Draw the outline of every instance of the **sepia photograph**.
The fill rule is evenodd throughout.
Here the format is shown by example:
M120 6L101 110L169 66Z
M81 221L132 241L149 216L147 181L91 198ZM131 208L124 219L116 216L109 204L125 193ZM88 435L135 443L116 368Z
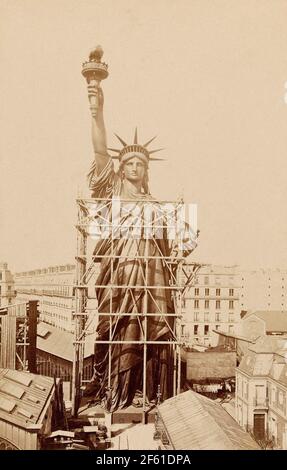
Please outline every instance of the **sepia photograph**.
M287 21L287 0L31 0L0 0L0 127L0 450L46 451L50 455L59 450L93 451L94 464L129 466L134 462L141 464L191 465L195 451L252 451L287 450Z

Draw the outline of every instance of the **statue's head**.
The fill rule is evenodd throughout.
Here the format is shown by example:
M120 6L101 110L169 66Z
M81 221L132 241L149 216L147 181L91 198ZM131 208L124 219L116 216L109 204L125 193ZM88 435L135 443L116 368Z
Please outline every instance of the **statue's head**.
M143 145L138 144L137 129L135 131L133 144L129 145L120 137L116 134L115 134L123 146L122 149L108 149L119 154L115 158L119 160L120 165L119 172L122 179L126 179L135 182L142 182L142 187L145 193L149 193L148 186L148 171L149 161L154 160L161 160L150 156L152 154L161 150L162 149L148 150L147 147L155 138L155 137L151 139Z
M126 179L127 180L136 183L141 183L144 192L148 192L148 160L145 155L139 152L135 152L130 154L126 154L121 160L119 169L122 180Z

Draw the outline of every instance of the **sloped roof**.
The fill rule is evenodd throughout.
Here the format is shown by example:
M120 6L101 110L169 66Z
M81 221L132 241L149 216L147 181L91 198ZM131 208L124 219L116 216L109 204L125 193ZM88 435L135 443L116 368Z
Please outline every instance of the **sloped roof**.
M41 414L51 393L54 383L54 379L52 378L34 374L24 371L19 371L7 369L0 369L0 419L10 422L20 427L27 428L37 424L41 425Z
M256 311L246 315L243 319L243 321L248 319L253 315L259 318L265 322L266 333L267 332L287 332L287 311L282 312L280 311L276 311L270 310L272 311Z
M220 336L222 336L234 339L245 341L249 343L253 343L254 342L252 339L239 335L235 333L231 333L220 330L213 329L212 331Z
M255 354L254 352L250 352L243 356L242 360L238 368L240 370L254 376L265 376L269 375L273 362L273 354Z
M279 336L263 335L256 339L256 340L253 344L249 345L249 350L254 352L257 353L276 353L280 351L287 343L287 337Z
M73 343L74 341L74 334L70 332L65 331L50 325L44 322L40 322L37 326L37 349L41 350L71 362L73 361L74 349ZM94 354L94 336L89 334L86 338L85 347L84 357L86 358ZM38 327L39 329L39 335L38 332Z
M286 388L287 386L287 364L285 364L281 371L278 381L278 382L282 383ZM274 375L273 373L272 376Z
M162 419L170 439L172 445L175 450L257 450L259 447L249 434L242 429L237 423L224 409L221 405L195 392L190 390L167 400L159 406L159 414Z
M254 344L250 345L248 350L242 359L238 368L240 370L252 376L268 376L272 377L276 380L279 380L274 376L278 376L278 368L275 370L274 364L286 363L287 351L287 337L266 335L258 338ZM280 373L280 378L283 383L286 383L286 377Z
M247 352L242 358L240 363L237 369L250 375L253 375L254 368L256 360L256 354L253 352Z

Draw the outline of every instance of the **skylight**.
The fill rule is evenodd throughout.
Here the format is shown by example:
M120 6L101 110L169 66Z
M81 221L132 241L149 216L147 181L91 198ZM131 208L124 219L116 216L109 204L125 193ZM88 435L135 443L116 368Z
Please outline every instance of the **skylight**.
M36 404L40 403L39 399L37 399L37 398L30 395L26 395L26 398L27 400Z
M31 419L33 417L32 413L31 413L28 411L21 408L17 408L17 414L19 414L29 419Z
M1 396L0 403L0 409L3 411L10 413L12 412L16 405L16 403L2 397Z
M35 383L34 386L36 388L39 390L44 391L46 390L46 388L40 385Z
M25 386L29 386L31 384L32 380L30 376L20 372L19 371L9 370L5 375L5 377L16 382Z
M25 392L22 388L18 386L13 384L14 383L4 382L0 387L0 391L12 396L20 400Z

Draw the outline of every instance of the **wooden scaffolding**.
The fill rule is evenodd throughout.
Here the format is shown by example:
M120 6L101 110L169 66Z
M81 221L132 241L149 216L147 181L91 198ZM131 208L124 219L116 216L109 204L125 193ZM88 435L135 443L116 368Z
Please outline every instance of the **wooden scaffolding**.
M187 272L182 240L176 240L177 232L172 226L175 220L174 213L182 215L184 208L184 201L164 201L152 200L145 203L150 205L148 213L154 213L155 207L158 215L160 207L165 207L164 215L152 220L148 217L140 221L141 233L148 233L148 238L157 245L157 256L153 256L149 251L149 243L145 243L144 253L136 252L129 255L125 252L121 254L113 250L114 245L121 234L131 230L137 231L139 226L123 225L124 217L114 217L114 205L119 203L119 198L105 199L97 198L77 199L77 242L75 296L75 304L74 319L75 325L72 391L72 412L75 417L80 403L81 393L85 339L89 326L93 320L101 315L108 316L110 325L108 340L95 340L101 344L106 344L108 348L108 387L111 381L112 344L139 344L143 346L143 420L146 413L146 369L148 348L154 345L169 345L173 351L173 395L180 393L181 383L181 328L183 297L189 284L191 285L198 268L196 264L191 272ZM148 270L149 260L159 258L163 267L168 272L169 284L159 287L170 290L174 306L174 313L163 312L158 305L156 313L148 312L148 298L153 299L153 292L157 285L149 285L148 278ZM117 341L113 337L112 319L127 316L140 317L139 321L143 324L141 339L137 341ZM132 294L134 288L142 289L144 298L142 312L127 313L120 308L118 312L114 312L112 307L113 289L125 289ZM117 285L114 280L119 261L129 260L141 264L143 285ZM149 316L159 316L164 320L170 331L170 338L151 341L147 335L147 325ZM89 302L96 299L96 295L90 293L90 285L95 289L104 289L108 292L110 307L109 312L102 313L99 305L94 308L89 308ZM163 230L166 234L167 229L172 231L173 244L177 248L170 252L168 256L161 251L157 243L157 230ZM109 285L96 284L99 262L104 259L110 263L111 276ZM108 255L99 248L95 254L95 246L99 240L110 238L111 248ZM144 204L142 199L137 201L133 199L132 206ZM168 319L169 315L175 318L171 329ZM120 203L129 205L130 201L121 199Z
M20 304L10 305L0 309L0 368L4 368L16 370L29 370L30 372L37 373L36 360L36 344L38 309L38 301L30 301Z

